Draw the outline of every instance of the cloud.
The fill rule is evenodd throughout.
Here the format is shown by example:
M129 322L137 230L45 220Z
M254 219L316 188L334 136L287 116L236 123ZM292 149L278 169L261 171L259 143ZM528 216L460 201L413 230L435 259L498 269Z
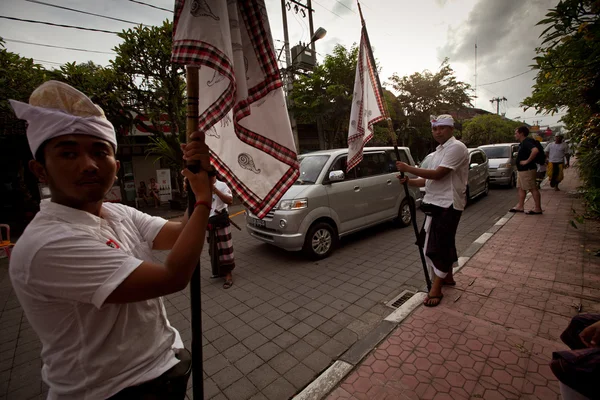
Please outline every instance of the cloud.
M354 6L354 1L352 0L336 0L336 2L332 10L335 13L343 17L344 16L349 14L353 14Z
M539 36L544 28L536 25L545 15L548 9L555 6L557 0L532 0L528 1L514 0L480 0L473 8L465 22L455 27L448 27L448 39L446 45L437 49L439 59L449 57L451 64L462 64L463 68L470 71L470 79L465 80L472 84L475 80L475 46L477 42L477 76L479 107L484 106L491 97L505 97L509 99L508 108L512 108L514 113L519 113L519 103L527 96L531 94L531 87L535 73L530 73L492 85L486 84L514 76L530 69L535 52L541 41Z

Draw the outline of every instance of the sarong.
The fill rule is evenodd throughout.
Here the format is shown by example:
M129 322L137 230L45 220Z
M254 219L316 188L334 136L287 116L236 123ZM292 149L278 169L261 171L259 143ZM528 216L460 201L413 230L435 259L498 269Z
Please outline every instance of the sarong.
M443 280L450 271L453 265L458 259L455 241L456 232L461 217L462 211L456 210L452 207L446 208L430 205L424 205L420 208L425 212L426 216L423 227L420 234L426 261L430 274L434 273Z
M552 371L559 381L574 390L591 399L599 399L599 394L598 383L600 380L600 347L587 348L578 335L587 327L600 320L600 314L581 314L573 318L569 325L561 335L561 340L572 350L554 352L550 366Z
M209 245L209 253L211 261L212 272L213 276L224 276L231 272L235 267L233 244L230 226L221 227L209 226L207 241Z
M551 187L554 187L564 179L563 170L563 163L553 163L549 162L547 168L547 174L548 178L550 181Z

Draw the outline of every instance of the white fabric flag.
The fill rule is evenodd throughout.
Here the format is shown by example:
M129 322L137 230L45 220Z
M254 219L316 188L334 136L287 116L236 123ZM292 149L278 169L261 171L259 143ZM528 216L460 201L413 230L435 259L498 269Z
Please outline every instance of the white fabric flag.
M264 217L299 176L297 155L283 91L283 86L275 55L265 4L263 0L177 0L175 4L175 17L172 61L176 63L200 67L199 74L199 130L206 133L206 142L211 150L211 162L219 174L232 188L251 212L260 218Z
M357 64L353 97L348 138L348 151L347 172L356 166L363 159L363 149L367 142L373 138L373 124L385 119L385 114L376 74L376 69L372 62L366 34L366 28L363 26Z

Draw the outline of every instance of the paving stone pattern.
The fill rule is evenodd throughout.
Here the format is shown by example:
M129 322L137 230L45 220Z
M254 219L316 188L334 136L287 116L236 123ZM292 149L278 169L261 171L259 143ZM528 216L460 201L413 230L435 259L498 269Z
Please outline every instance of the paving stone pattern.
M222 289L220 280L210 280L209 261L205 253L202 258L202 298L204 378L206 399L288 399L303 388L359 339L363 337L393 310L383 304L407 288L415 289L423 286L422 270L412 228L395 229L388 225L382 225L342 239L341 248L328 259L317 262L308 261L299 254L286 252L258 242L243 231L233 230L237 267L234 273L234 286L229 290ZM0 262L0 398L21 399L37 398L47 390L40 377L39 341L26 320L12 291L7 274L6 259ZM475 201L463 214L457 238L457 246L461 252L506 213L516 200L516 190L498 188L491 191L489 196ZM191 343L189 290L166 296L165 301L170 321L179 331L188 349ZM157 259L164 259L167 253L157 253ZM243 226L243 215L235 219Z
M600 225L589 222L577 229L570 226L572 208L580 209L580 202L564 192L577 186L573 170L567 170L566 178L571 184L562 184L564 191L542 190L544 216L516 215L487 242L456 276L456 288L445 288L442 303L436 308L420 307L368 356L329 396L328 400L349 399L495 399L559 400L560 396L558 384L549 367L552 352L567 348L559 340L559 336L582 304L582 312L600 313L600 259L587 250L600 248L600 239L597 234Z

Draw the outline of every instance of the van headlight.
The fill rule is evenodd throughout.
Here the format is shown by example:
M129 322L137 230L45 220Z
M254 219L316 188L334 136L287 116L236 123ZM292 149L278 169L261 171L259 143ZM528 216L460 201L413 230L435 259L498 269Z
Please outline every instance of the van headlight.
M307 208L307 200L308 199L304 198L302 199L286 200L282 200L279 205L278 209L281 210L297 210Z
M499 163L498 168L511 168L511 163L502 163L504 164L500 164Z

